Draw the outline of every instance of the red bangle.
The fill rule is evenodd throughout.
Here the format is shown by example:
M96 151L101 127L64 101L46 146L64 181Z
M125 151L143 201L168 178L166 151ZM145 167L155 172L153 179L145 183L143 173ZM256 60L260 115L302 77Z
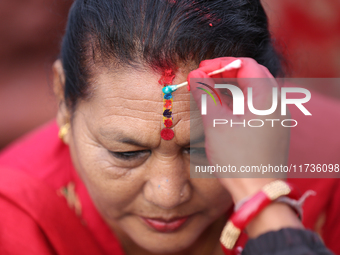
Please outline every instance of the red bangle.
M220 239L221 243L228 249L232 249L234 246L241 233L246 227L253 218L258 214L267 206L280 197L285 196L296 200L300 197L298 193L292 186L285 182L280 180L276 180L264 186L261 191L256 194L248 200L242 204L238 210L232 214L222 232Z

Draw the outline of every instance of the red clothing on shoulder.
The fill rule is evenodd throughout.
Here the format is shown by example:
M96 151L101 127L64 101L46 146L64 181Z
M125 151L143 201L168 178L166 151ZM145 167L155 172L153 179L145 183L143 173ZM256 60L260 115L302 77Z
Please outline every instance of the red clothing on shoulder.
M52 122L25 137L2 152L0 159L0 207L0 254L33 254L37 255L60 254L66 255L83 254L99 255L106 254L123 255L123 251L117 239L102 219L95 208L83 184L73 167L68 148L58 137L58 128L55 122ZM79 218L74 211L70 209L65 198L60 195L60 188L65 187L70 183L74 183L76 193L79 197L82 208L82 214Z

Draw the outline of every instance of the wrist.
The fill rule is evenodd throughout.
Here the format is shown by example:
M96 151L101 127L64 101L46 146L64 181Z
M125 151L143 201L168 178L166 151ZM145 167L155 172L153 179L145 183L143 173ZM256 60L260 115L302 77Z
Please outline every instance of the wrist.
M247 225L246 230L247 233L250 238L255 238L267 232L271 231L275 231L279 230L283 228L295 228L302 229L304 228L301 222L294 211L289 205L281 203L272 203L265 208Z

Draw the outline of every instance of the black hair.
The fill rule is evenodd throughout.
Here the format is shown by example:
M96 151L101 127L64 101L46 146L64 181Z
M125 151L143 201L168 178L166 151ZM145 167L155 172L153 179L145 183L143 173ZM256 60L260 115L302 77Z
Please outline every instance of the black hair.
M268 21L264 10L259 0L76 0L70 10L66 32L62 41L61 57L66 78L65 87L65 99L69 106L74 108L79 98L87 97L88 92L88 82L91 70L89 63L99 57L101 61L109 60L119 66L139 64L148 65L154 69L175 68L178 64L193 61L198 64L202 60L226 56L243 57L250 57L268 68L275 77L281 72L280 58L273 48L272 41L268 28Z

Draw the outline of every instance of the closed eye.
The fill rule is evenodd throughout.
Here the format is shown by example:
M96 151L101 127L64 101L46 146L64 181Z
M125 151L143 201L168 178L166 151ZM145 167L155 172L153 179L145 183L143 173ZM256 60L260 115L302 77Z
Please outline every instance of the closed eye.
M183 149L183 153L187 154L190 158L190 164L197 165L207 165L209 164L206 153L205 147L192 147L188 148Z
M135 160L146 157L147 156L152 153L151 152L150 150L140 150L138 151L133 151L121 152L117 152L109 151L113 156L119 159L124 160Z
M185 153L192 155L197 155L206 156L206 152L204 147L188 147L190 148L186 148L182 151Z
M221 94L224 95L225 95L232 98L233 97L231 93L228 89L220 89Z

